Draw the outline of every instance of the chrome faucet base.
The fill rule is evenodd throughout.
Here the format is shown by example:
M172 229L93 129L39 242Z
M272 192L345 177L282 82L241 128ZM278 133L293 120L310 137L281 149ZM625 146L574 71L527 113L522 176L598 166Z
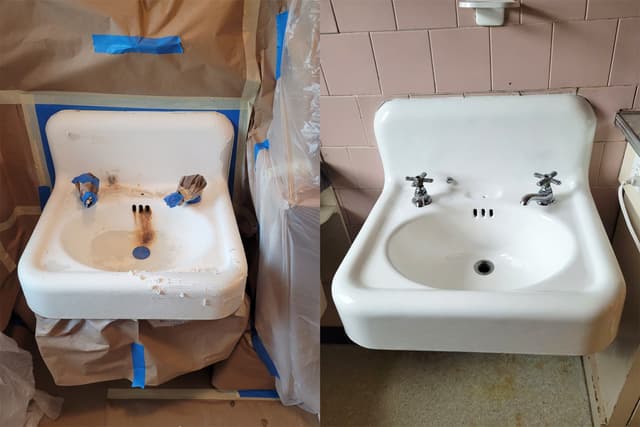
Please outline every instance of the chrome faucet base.
M431 196L427 195L425 196L417 196L412 198L412 202L415 206L419 208L424 207L432 203L432 199Z

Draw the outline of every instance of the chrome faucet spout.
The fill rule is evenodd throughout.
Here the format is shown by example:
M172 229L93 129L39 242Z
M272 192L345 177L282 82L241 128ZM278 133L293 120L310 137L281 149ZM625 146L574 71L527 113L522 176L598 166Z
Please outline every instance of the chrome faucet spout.
M548 174L535 173L534 177L541 179L536 183L541 189L536 193L532 193L524 195L521 200L521 205L526 206L533 200L542 206L547 206L555 202L555 198L552 189L551 184L560 185L562 182L554 178L558 173L554 171Z
M523 196L521 200L521 205L526 206L532 201L536 201L539 204L545 206L554 202L554 197L552 193L545 194L537 193L531 193Z

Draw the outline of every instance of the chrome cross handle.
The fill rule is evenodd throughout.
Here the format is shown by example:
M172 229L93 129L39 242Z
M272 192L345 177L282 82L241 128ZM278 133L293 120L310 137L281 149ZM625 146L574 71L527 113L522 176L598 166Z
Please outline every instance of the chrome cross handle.
M411 176L407 176L405 180L413 182L412 183L412 187L423 188L425 182L428 183L432 183L434 180L431 178L426 178L426 172L422 172L421 174L413 177Z
M558 175L556 171L553 171L547 174L535 173L534 172L534 177L538 178L540 179L537 184L540 187L546 188L550 188L550 184L560 185L561 181L554 178Z

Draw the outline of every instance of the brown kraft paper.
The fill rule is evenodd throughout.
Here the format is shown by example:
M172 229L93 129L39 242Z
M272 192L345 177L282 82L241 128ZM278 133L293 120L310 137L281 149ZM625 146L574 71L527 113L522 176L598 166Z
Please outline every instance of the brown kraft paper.
M19 283L17 277L17 266L18 260L29 238L37 220L40 212L37 189L38 185L32 154L22 112L21 105L6 104L0 106L0 331L6 329L10 317L19 291Z
M245 53L243 35L244 0L109 0L65 0L49 1L27 0L5 0L0 3L0 26L2 33L0 40L0 90L16 89L30 91L63 91L147 95L180 96L241 97L247 76L246 53L253 60L255 52ZM128 35L156 38L170 36L180 36L184 52L179 54L154 54L136 53L112 54L94 53L92 34ZM260 0L247 0L247 7L258 7Z
M247 327L249 314L249 298L245 297L244 302L234 314L222 319L189 321L135 320L71 320L49 319L37 316L36 340L43 359L57 384L66 386L120 379L132 379L131 343L139 343L144 346L146 385L159 385L182 374L198 370L229 357Z

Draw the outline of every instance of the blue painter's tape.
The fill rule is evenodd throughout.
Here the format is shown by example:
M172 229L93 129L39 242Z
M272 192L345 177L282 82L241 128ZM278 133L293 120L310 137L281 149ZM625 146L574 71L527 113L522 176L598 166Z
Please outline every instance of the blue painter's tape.
M254 349L259 357L266 367L271 376L279 378L279 375L276 367L274 363L270 357L264 345L258 335L256 330L254 328L252 331L252 344Z
M95 53L112 54L138 53L151 54L179 54L183 52L180 36L172 36L157 38L153 38L137 36L114 35L102 34L94 34L92 36Z
M48 186L39 186L38 189L39 198L41 210L43 210L51 194L51 188Z
M260 151L264 149L270 149L269 140L267 139L263 141L263 142L255 144L254 149L254 164L257 159L257 157Z
M46 163L52 185L55 184L55 170L53 163L46 132L46 123L52 115L62 110L118 111L195 111L186 109L163 109L120 107L90 106L80 105L41 104L35 106L39 129ZM227 117L232 123L234 130L234 137L229 170L228 183L229 193L233 195L238 139L238 130L240 114L240 110L235 109L225 110L215 110L196 110L199 111L215 111ZM41 194L41 204L43 199Z
M270 390L238 390L239 397L244 398L265 398L278 399L279 396L276 390Z
M201 200L201 196L199 195L194 198L185 202L187 204L196 204L200 202Z
M181 193L178 192L174 192L164 197L164 199L163 199L167 205L171 208L173 208L177 206L182 202L184 198Z
M132 388L144 388L146 379L146 373L144 353L144 345L137 343L132 343L131 346L132 368L133 372Z
M276 28L277 36L276 41L277 45L276 46L277 50L276 55L276 63L275 76L276 80L280 78L281 70L282 57L284 46L284 37L289 13L290 12L286 11L281 13L276 16Z
M96 188L97 189L99 189L99 184L100 182L98 178L88 173L84 173L72 179L72 183L76 184L77 183L89 183L93 184Z

